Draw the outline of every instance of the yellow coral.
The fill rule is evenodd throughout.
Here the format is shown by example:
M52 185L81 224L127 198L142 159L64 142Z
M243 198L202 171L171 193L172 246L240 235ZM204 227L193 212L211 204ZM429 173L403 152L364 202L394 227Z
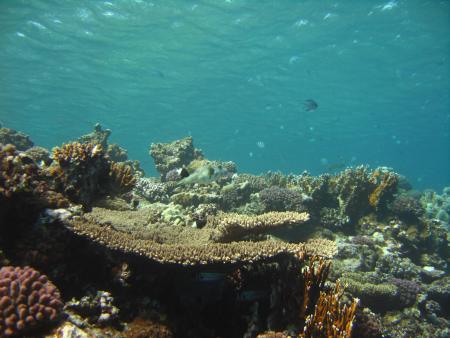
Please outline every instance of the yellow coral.
M376 187L369 196L369 203L373 208L377 208L383 196L388 192L395 188L398 182L398 177L395 173L391 172L383 172L380 170L375 170L372 174L371 179L370 177L370 182L377 185Z

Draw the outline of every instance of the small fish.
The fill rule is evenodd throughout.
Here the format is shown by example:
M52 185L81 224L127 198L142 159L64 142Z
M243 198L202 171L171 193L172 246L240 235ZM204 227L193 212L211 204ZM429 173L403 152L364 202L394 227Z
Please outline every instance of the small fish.
M307 112L313 112L318 109L318 104L315 100L311 99L308 99L304 101L304 110Z

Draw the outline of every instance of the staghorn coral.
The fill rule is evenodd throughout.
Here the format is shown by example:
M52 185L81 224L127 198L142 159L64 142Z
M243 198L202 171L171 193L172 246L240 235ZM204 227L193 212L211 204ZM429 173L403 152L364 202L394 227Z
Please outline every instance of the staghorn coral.
M161 174L161 177L165 177L168 171L178 168L189 165L189 163L195 159L204 159L201 150L194 148L192 137L186 137L186 138L169 143L153 143L150 148L150 154L154 160L157 171Z
M216 235L214 239L219 242L228 242L239 239L248 234L255 234L260 233L266 230L288 225L296 225L304 223L309 220L309 215L306 213L290 212L269 212L261 215L253 216L228 213L222 213L216 216L211 217L208 219L207 226L212 227L217 231Z
M28 333L32 334L33 330L47 326L59 319L62 312L62 304L59 292L55 286L48 280L46 276L28 266L23 268L10 266L7 266L0 269L0 334L2 337L17 336L22 336Z

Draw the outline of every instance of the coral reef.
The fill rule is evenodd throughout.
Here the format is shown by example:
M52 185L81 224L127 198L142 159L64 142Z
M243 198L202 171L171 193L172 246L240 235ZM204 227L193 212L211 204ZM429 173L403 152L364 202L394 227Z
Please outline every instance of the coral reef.
M50 190L45 178L42 174L38 166L27 156L22 152L18 152L13 145L0 145L0 231L4 236L6 233L13 234L18 234L22 230L22 226L28 226L36 219L39 212L46 207L53 207L55 208L68 206L68 202L62 195Z
M418 199L417 199L410 195L406 194L400 194L395 196L394 200L389 205L389 209L393 214L397 216L401 219L409 222L413 222L418 221L419 218L424 214L424 210Z
M30 140L29 136L28 136L21 132L16 131L12 129L3 127L0 126L0 144L10 144L14 145L16 149L20 151L24 151L34 146L34 143Z
M264 205L266 211L302 211L306 210L303 201L302 195L297 191L291 190L293 189L282 188L278 186L273 186L264 189L259 192L259 197L261 201Z
M270 212L256 216L252 216L236 214L227 214L223 213L209 218L207 224L217 230L216 234L214 236L214 240L218 242L229 242L234 240L238 240L245 235L250 234L260 233L266 230L288 225L299 225L308 221L310 216L306 213L288 212Z
M190 162L196 159L204 159L201 150L194 148L192 137L186 137L186 138L169 143L153 143L150 148L150 154L154 160L156 168L163 178L171 170L188 166Z
M80 143L88 143L96 145L101 145L103 149L107 149L108 147L108 139L111 134L111 130L109 129L103 129L101 125L98 123L96 123L93 132L90 133L82 136L77 140Z
M136 181L131 168L127 164L110 162L107 157L101 145L89 143L74 143L64 144L61 148L57 147L53 149L53 158L54 162L47 170L53 181L55 190L60 191L72 201L81 204L88 209L91 206L94 200L99 198L108 194L120 194L128 191L132 189Z
M403 177L384 167L372 170L363 166L315 177L305 172L297 176L271 172L260 176L237 173L235 163L207 160L189 138L167 144L154 144L150 150L162 176L158 178L144 177L138 162L128 161L125 150L116 145L108 145L109 132L97 124L92 134L53 150L52 159L44 148L34 147L22 152L11 145L0 145L0 266L5 266L0 273L1 277L0 314L0 336L11 335L23 327L20 310L11 313L10 297L33 291L34 282L26 282L28 277L42 279L34 287L44 292L46 278L30 268L13 268L8 265L31 266L50 277L69 300L64 309L59 299L56 317L51 309L46 311L59 325L50 337L62 336L137 337L143 336L224 337L350 337L448 336L449 309L448 240L449 188L439 195L434 192L413 192ZM40 335L39 329L51 326L51 317L45 317L41 325L27 327L22 335ZM46 303L36 312L43 311L50 301L45 295L36 300L31 296L25 299ZM14 291L21 282L27 285L18 292ZM361 310L355 297L360 298Z
M65 308L78 314L88 319L90 323L94 323L102 326L111 325L118 320L119 309L112 304L114 300L109 292L103 291L97 291L96 295L88 295L83 297L79 300L73 299L65 304Z
M48 280L46 276L27 266L23 268L10 266L5 266L0 269L0 335L4 337L15 336L22 336L35 329L47 326L58 320L61 315L63 306L58 289Z
M200 245L184 244L163 244L157 243L151 240L142 239L137 236L94 224L82 218L76 218L68 222L68 225L73 232L79 235L86 237L111 249L119 250L125 253L140 255L165 264L197 265L214 264L232 264L238 262L251 262L270 258L283 253L294 253L309 248L304 244L293 244L275 241L253 242L212 243ZM334 252L333 246L330 242L330 250L321 254L328 256L330 252Z

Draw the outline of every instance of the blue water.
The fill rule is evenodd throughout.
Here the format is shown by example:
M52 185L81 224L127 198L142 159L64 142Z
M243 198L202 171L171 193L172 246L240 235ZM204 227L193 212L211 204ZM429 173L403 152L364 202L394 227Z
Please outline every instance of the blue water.
M0 5L0 120L6 126L26 132L38 144L50 148L89 132L97 121L113 131L111 140L128 149L130 158L140 160L149 175L156 174L147 149L152 142L167 142L192 134L196 147L203 149L208 159L235 160L240 172L259 173L268 170L299 173L305 170L317 174L348 165L364 164L389 166L408 177L416 188L440 188L450 185L449 134L449 73L450 1L425 0L397 1L265 1L212 0L206 1L104 1L82 0L74 1L1 0ZM302 102L313 98L320 106L315 112L305 112Z

